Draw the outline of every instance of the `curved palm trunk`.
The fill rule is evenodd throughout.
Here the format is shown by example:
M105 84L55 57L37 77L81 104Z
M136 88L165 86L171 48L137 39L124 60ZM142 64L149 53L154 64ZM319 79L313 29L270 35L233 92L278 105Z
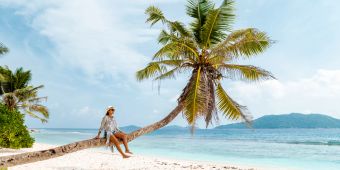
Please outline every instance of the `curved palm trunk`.
M81 150L95 147L104 146L107 139L101 138L103 139L91 139L77 142L65 145L50 149L32 152L25 153L14 155L0 157L0 168L13 166L23 164L39 161L45 160L65 155L66 154L74 152ZM180 103L170 114L161 120L157 122L143 128L137 130L128 134L128 141L134 140L136 138L140 136L151 132L163 127L169 123L180 113L183 108L183 104Z
M128 141L131 141L140 136L151 132L161 128L168 124L182 111L183 107L183 103L179 103L179 105L171 112L166 117L159 121L150 125L137 130L128 134Z

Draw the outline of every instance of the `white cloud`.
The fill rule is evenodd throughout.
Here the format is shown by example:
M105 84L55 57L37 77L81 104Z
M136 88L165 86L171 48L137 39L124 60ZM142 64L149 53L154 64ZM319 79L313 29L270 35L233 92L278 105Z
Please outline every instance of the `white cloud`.
M97 109L93 108L89 106L81 106L83 107L78 107L73 109L71 112L72 115L81 116L92 116L103 112L105 111L101 111Z
M309 113L319 113L328 114L340 118L340 109L337 104L340 100L340 70L326 70L320 69L312 77L300 79L295 81L290 80L288 81L273 80L267 81L257 84L247 84L243 82L236 82L232 84L230 91L232 95L237 100L244 105L248 105L251 112L257 117L266 114L276 114L296 112Z
M57 61L62 65L67 65L81 70L93 77L102 78L106 75L133 77L136 70L142 67L148 58L138 52L131 46L135 43L140 43L150 40L150 36L155 36L155 30L131 26L132 22L127 22L126 19L135 17L139 15L144 15L144 13L128 13L135 7L129 7L125 4L115 1L77 0L71 1L65 0L59 1L35 1L31 2L21 1L4 1L3 5L16 7L17 14L22 15L27 19L29 25L43 36L47 37L50 42L54 45L56 52L54 56Z

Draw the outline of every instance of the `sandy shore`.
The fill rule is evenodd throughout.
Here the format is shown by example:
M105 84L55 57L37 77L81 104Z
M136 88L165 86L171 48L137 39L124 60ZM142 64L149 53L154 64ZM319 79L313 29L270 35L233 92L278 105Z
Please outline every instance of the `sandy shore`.
M178 160L145 156L143 156L136 154L131 157L127 159L124 159L119 155L117 149L113 154L110 150L87 149L60 157L43 161L21 165L8 168L11 170L56 170L76 170L103 169L118 170L133 169L135 170L140 169L147 170L145 169L159 170L168 169L166 170L183 169L209 169L213 170L217 169L224 170L256 170L260 168L244 167L212 163L196 161ZM0 151L0 156L15 154L32 151L51 148L55 146L45 144L35 143L33 148L22 149L18 150L6 150Z

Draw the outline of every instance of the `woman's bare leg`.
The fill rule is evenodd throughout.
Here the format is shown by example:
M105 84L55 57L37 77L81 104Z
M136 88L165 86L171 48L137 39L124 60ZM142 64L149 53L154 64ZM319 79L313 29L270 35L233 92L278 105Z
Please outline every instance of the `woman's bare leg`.
M123 143L125 147L125 152L128 153L132 154L132 152L130 152L128 145L127 139L127 135L126 134L121 132L116 132L118 133L114 133L114 136L118 138L123 140Z
M120 152L124 159L125 158L129 158L131 156L126 155L122 150L120 146L120 144L117 138L113 135L111 135L110 138L110 142L114 144L119 152Z

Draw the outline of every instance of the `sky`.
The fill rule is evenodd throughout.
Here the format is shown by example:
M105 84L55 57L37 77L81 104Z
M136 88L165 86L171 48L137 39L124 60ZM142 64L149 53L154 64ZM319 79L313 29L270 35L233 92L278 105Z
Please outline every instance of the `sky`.
M160 46L156 40L162 25L151 27L146 23L145 9L152 4L159 7L170 20L179 20L188 24L191 20L185 13L186 1L182 0L65 0L0 0L0 41L10 48L10 53L0 57L0 65L6 65L13 69L20 67L32 71L33 77L31 84L46 86L40 91L39 96L48 96L48 100L44 103L50 110L49 123L43 124L38 120L26 117L27 126L33 128L98 128L101 119L105 113L105 109L109 104L116 107L116 118L120 126L133 125L144 126L159 120L168 114L177 105L176 100L189 78L189 74L180 75L175 79L163 81L158 92L158 83L151 80L139 82L135 78L135 72L145 66ZM235 7L237 16L233 28L238 29L252 27L266 32L275 42L265 53L243 61L237 61L241 64L250 64L261 67L272 72L277 79L256 83L251 83L224 79L223 85L229 94L239 103L246 106L255 119L268 114L306 113L323 113L340 119L340 50L340 12L337 8L340 4L338 0L236 0ZM180 114L170 125L188 126ZM220 116L220 122L210 127L233 122ZM204 127L203 121L198 121L198 127ZM222 0L214 0L219 5Z

